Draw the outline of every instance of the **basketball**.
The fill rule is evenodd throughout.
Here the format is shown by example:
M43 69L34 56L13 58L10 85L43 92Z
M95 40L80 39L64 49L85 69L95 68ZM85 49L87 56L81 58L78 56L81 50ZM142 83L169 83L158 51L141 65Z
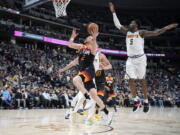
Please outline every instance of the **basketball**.
M97 29L95 30L99 31L99 26L98 25L94 23L90 23L87 28L87 30L89 34L94 30Z

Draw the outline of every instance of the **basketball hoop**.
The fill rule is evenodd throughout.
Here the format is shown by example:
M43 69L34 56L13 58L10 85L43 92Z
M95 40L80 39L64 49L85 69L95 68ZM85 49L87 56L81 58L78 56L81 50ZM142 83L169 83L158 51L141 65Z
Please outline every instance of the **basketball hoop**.
M67 6L70 2L72 0L51 0L53 1L53 5L55 10L55 14L58 19L58 17L67 16L67 14L66 10Z

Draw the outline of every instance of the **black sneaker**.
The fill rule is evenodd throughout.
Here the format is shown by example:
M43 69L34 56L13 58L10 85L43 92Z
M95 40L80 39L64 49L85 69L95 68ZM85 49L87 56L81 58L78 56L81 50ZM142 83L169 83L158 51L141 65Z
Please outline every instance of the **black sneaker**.
M84 110L83 109L79 109L77 112L78 114L83 115Z
M148 113L150 109L150 107L149 103L144 103L143 113L144 111L144 113Z
M139 101L135 101L133 107L133 112L137 112L141 106L141 102Z

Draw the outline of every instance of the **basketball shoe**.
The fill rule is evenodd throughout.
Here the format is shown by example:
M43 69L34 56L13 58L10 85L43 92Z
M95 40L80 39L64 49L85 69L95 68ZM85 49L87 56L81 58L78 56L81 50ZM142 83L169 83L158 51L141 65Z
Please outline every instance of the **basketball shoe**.
M139 101L134 101L133 110L133 112L137 112L141 106L141 102L138 100Z
M148 113L150 109L150 107L149 103L144 103L143 111L144 113Z
M101 118L102 117L98 114L94 114L94 119L96 120L100 120Z

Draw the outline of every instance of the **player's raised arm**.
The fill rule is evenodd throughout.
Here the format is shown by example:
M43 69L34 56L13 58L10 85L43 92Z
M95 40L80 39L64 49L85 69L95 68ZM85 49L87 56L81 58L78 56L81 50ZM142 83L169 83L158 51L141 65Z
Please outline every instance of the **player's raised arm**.
M128 30L127 28L122 25L121 24L116 14L115 8L113 3L111 2L109 2L109 6L110 10L113 15L113 18L114 24L116 27L117 28L124 34L126 34Z
M93 42L92 48L92 52L95 56L96 53L97 47L98 49L97 38L99 34L98 29L94 29L94 30L90 32L91 35L93 39L92 38Z
M82 45L74 43L75 38L78 36L78 32L77 34L76 29L73 29L72 32L71 37L69 41L68 47L71 48L79 50L80 49Z
M140 33L141 37L147 37L154 36L158 36L164 33L168 30L172 29L178 26L178 24L171 24L169 25L164 27L164 28L153 31L141 30Z
M105 55L101 53L100 55L100 59L102 62L101 67L102 65L103 70L108 70L112 69L112 66L109 61Z
M74 66L78 65L78 61L79 57L76 58L72 61L66 66L62 69L59 70L59 72L60 74L66 71L67 70L68 70Z

